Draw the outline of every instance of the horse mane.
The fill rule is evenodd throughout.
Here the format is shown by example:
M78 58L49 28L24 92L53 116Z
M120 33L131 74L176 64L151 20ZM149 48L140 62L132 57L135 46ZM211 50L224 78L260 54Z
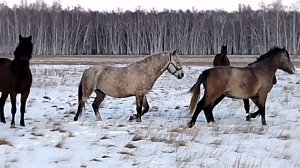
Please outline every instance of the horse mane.
M20 34L19 36L19 43L14 52L15 59L20 60L27 60L31 59L32 55L33 47L33 45L31 41L32 39L31 35L28 37L22 37ZM23 59L21 58L24 58L25 56L25 59Z
M134 63L133 64L147 63L147 62L151 61L156 58L160 58L160 57L165 55L166 54L170 52L164 51L164 52L156 53L145 57L145 58Z
M283 51L284 51L286 50L278 47L274 47L272 48L266 53L260 56L253 62L249 64L248 65L248 66L261 61L265 60L265 59L273 56L273 55Z

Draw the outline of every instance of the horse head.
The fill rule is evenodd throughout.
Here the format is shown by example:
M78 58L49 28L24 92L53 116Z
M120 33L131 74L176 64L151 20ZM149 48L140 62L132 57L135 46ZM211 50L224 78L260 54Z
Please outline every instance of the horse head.
M167 67L168 70L170 74L174 75L175 76L179 79L183 78L184 74L183 67L182 69L182 64L180 59L176 52L176 50L173 50L175 51L169 53L169 63Z
M279 54L280 54L280 58L279 69L280 69L290 74L296 73L295 72L295 68L291 61L289 53L285 48L285 47L282 49L280 49Z
M31 59L32 55L33 45L31 41L32 41L32 37L31 35L28 37L22 37L21 33L19 36L19 42L18 47L17 45L15 52L14 50L15 59L26 61L29 61Z
M222 45L221 48L221 54L227 55L227 46L226 45Z

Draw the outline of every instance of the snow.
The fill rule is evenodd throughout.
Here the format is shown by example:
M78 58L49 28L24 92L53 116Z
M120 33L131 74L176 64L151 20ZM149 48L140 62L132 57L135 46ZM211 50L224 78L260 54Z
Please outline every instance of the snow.
M220 104L216 106L213 112L217 123L207 124L203 113L200 113L195 126L191 129L186 127L186 123L190 120L187 114L190 96L187 92L197 79L199 74L207 67L193 66L184 66L185 76L180 81L166 71L158 80L147 97L151 108L150 112L144 115L141 123L128 122L128 118L135 112L135 97L119 99L106 97L100 109L101 118L105 121L96 121L91 105L93 98L89 99L83 116L76 122L72 121L77 109L77 87L83 70L89 66L83 65L31 65L34 78L32 89L27 104L25 117L26 127L19 126L19 110L16 116L16 128L10 128L11 117L9 100L7 100L5 111L7 124L0 123L0 167L16 168L21 167L37 167L50 168L65 167L163 167L290 167L300 167L300 106L299 102L300 98L300 82L299 67L294 75L289 75L279 69L276 74L278 81L269 94L266 107L266 116L267 126L262 126L260 116L250 122L245 122L245 114L242 101L226 98ZM256 111L255 105L251 103L251 112Z

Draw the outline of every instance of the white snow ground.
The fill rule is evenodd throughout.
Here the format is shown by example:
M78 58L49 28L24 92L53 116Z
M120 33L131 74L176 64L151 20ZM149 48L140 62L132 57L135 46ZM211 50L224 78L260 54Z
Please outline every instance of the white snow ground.
M27 106L25 117L26 127L19 126L19 110L16 116L17 128L10 128L11 115L9 99L5 105L6 124L0 123L0 168L28 168L41 167L45 168L104 167L160 167L164 168L177 167L241 167L245 168L256 167L300 167L300 77L299 70L292 76L280 70L276 71L278 82L271 91L267 100L266 115L267 126L262 126L260 117L249 122L245 122L245 114L242 101L225 98L214 110L216 124L207 124L203 113L200 113L196 124L192 129L186 128L186 123L190 120L186 115L191 94L186 93L196 80L205 67L198 67L192 66L184 67L185 77L180 81L166 72L157 81L148 96L148 100L152 110L142 117L142 123L128 122L129 116L135 113L135 97L119 99L107 97L100 109L100 113L104 121L95 121L95 117L91 107L92 99L89 100L84 114L78 123L73 121L74 113L77 109L77 88L82 72L89 66L67 65L32 65L32 70L34 77L33 85ZM251 112L256 111L255 105L251 104Z

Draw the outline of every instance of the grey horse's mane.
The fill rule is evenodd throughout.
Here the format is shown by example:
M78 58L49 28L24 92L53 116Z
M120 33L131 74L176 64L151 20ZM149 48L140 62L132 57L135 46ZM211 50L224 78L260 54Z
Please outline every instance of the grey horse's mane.
M153 60L153 59L160 58L166 54L171 53L169 52L165 51L163 52L157 53L147 56L143 59L136 62L135 63L135 64L146 63Z

